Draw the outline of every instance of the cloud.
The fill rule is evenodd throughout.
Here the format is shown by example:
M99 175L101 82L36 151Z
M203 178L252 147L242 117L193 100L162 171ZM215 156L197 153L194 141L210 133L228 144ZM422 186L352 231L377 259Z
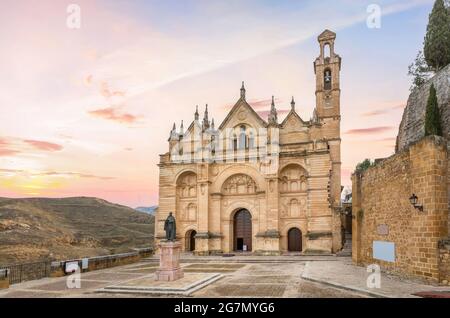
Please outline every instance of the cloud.
M19 151L11 149L5 148L0 148L0 157L8 156L12 156L17 154L20 153Z
M118 110L111 107L100 109L99 109L87 112L92 116L100 118L107 120L113 121L124 124L128 124L133 123L137 121L138 117L129 113L120 113Z
M44 151L48 151L52 152L55 151L59 151L63 149L63 146L53 143L44 141L34 140L22 140L26 143L30 145L36 149Z
M102 82L100 85L100 92L102 96L106 98L110 98L115 96L124 97L125 95L125 93L126 92L117 90L118 91L113 91L109 88L109 84L106 82Z
M270 109L272 99L251 99L253 100L249 100L248 103L254 110L263 109ZM222 108L226 110L230 110L235 105L233 104L228 104L222 107ZM275 103L276 105L282 103L282 100L278 98L275 98Z
M380 139L378 140L383 142L386 141L392 142L390 141L395 141L398 139L395 137L389 137Z
M21 152L12 148L11 150L10 143L4 139L0 138L0 157L13 156L19 153Z
M268 110L264 111L257 111L257 113L261 118L266 119L267 119L270 112L271 111ZM280 116L278 115L283 115L289 113L289 110L277 110L277 115Z
M32 172L23 170L13 169L0 169L0 176L5 177L13 177L17 176L30 177L43 177L48 176L46 177L73 178L81 178L92 179L107 180L116 179L113 177L103 176L99 176L95 175L76 172L62 172L50 171Z
M377 126L379 127L374 127L358 129L352 129L345 132L345 134L350 135L364 135L381 133L389 131L393 129L395 127L389 126Z
M404 109L406 105L405 103L395 103L383 108L381 108L371 111L360 114L365 117L370 117L377 116L389 113L391 111L400 109Z
M48 172L45 172L32 174L32 176L42 176L63 177L71 177L86 178L91 179L110 180L115 178L113 177L107 177L81 173L73 172L57 172L52 171Z

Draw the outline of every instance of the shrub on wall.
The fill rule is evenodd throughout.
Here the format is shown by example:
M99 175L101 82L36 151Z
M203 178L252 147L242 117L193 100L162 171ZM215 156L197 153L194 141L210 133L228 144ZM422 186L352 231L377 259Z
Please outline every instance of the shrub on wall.
M434 86L435 85L431 85L430 90L426 111L425 126L425 136L433 135L442 136L442 129L440 119L440 111L438 105L436 90Z

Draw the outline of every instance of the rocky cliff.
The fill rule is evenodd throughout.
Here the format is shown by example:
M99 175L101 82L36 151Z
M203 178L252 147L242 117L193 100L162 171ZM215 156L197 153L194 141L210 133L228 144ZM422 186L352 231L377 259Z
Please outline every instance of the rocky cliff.
M425 121L425 115L428 97L431 84L433 83L436 88L439 106L441 113L441 117L444 136L450 140L450 65L448 65L421 87L414 90L410 95L406 107L404 111L397 138L396 148L396 152L403 150L412 143L417 141L424 137L425 131L424 125Z

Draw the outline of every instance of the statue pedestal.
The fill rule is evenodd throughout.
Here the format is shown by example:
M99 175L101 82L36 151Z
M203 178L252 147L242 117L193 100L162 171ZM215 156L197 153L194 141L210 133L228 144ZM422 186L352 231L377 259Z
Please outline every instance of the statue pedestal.
M174 242L162 242L158 245L160 252L160 265L159 269L155 272L155 280L160 281L174 281L184 277L184 273L180 266L179 261L180 263L181 243L176 241Z

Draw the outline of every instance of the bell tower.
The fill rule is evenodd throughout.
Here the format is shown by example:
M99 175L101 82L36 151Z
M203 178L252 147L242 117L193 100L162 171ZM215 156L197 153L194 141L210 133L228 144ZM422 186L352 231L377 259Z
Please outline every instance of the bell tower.
M341 118L340 109L340 83L341 57L335 53L335 44L336 34L330 30L326 30L317 38L320 45L320 56L314 61L314 67L316 78L316 120L320 126L320 135L322 139L327 141L332 164L329 191L329 200L332 213L333 230L333 252L339 251L342 245L341 234L340 212L341 174L341 148L340 125Z
M340 117L340 81L341 57L335 53L335 45L336 34L326 29L318 38L320 46L320 55L314 63L314 68L316 76L316 107L318 117L323 119L327 118Z

